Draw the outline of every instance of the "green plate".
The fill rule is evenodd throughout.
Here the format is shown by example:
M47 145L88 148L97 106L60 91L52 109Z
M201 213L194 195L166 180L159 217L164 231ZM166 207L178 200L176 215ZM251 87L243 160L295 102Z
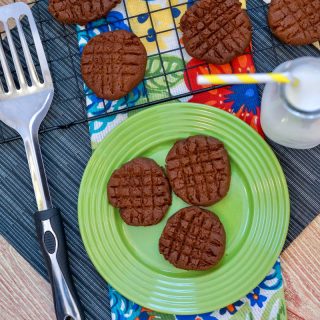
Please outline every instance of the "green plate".
M289 201L287 185L281 168L275 156L265 141L249 126L232 115L218 109L202 105L183 103L174 103L151 108L130 118L111 132L94 153L85 171L81 185L78 205L80 230L85 247L93 263L103 278L124 296L143 306L160 312L178 314L196 314L208 312L225 306L243 297L262 281L272 267L281 251L286 237L289 220ZM158 240L168 218L179 209L188 205L174 195L172 206L162 222L155 226L147 227L134 227L126 225L121 219L118 211L108 204L106 193L107 182L113 171L122 164L138 156L150 157L164 167L166 155L176 140L196 134L203 134L215 137L223 141L231 159L232 174L230 191L223 200L209 208L219 216L225 227L227 236L226 252L224 257L217 267L205 272L184 271L173 267L158 252Z

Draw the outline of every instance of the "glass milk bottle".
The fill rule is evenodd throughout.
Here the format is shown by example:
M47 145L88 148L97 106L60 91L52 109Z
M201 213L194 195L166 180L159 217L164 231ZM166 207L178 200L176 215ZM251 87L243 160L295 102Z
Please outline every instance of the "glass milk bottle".
M299 81L297 83L289 84L268 83L265 87L262 98L261 113L261 121L262 127L267 137L280 144L291 148L302 149L312 148L320 144L320 58L304 57L294 60L285 62L277 67L273 72L288 72Z

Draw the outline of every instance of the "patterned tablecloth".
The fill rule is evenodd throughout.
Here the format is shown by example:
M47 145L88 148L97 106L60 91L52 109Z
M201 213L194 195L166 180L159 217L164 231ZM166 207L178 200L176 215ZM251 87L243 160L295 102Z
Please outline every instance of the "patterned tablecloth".
M170 94L175 95L201 89L196 80L197 74L220 73L241 73L256 72L250 48L242 55L236 58L230 63L223 65L204 65L203 61L190 57L183 48L180 31L176 29L183 14L193 1L186 4L186 0L158 0L146 2L140 1L127 1L123 3L110 13L107 18L107 24L100 21L93 22L85 27L77 26L80 53L91 38L101 33L121 29L133 31L136 35L140 36L148 54L148 62L145 80L126 97L117 101L105 101L95 96L91 90L85 86L88 116L103 114L106 107L110 110L115 110L123 108L127 105L141 104L148 99L152 101L162 99ZM204 314L191 316L165 315L144 308L128 300L110 286L110 293L112 319L199 319L279 319L286 319L286 312L280 263L278 260L266 278L254 290L241 299L221 309ZM258 91L256 85L233 85L190 96L181 100L191 102L198 102L222 109L233 114L246 122L263 136L260 124L260 104ZM92 121L89 126L91 137L92 147L95 148L107 135L112 129L136 112L128 113ZM129 19L125 17L136 17Z

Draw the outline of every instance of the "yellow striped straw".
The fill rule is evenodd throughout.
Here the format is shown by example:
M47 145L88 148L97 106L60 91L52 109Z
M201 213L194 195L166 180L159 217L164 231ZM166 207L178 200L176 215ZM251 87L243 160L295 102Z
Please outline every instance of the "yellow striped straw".
M217 85L226 84L248 84L267 83L271 82L284 83L291 83L296 84L298 80L292 77L291 73L253 73L251 74L221 74L199 75L197 77L197 81L199 85L208 85L213 84Z

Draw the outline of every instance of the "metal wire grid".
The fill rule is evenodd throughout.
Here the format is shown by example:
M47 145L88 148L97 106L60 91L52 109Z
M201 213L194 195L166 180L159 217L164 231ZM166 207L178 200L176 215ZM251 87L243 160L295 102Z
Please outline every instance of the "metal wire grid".
M194 88L189 75L192 69L202 67L207 69L208 73L212 72L209 64L200 62L196 65L188 66L186 60L186 53L179 40L179 28L174 17L172 17L174 27L166 30L156 31L154 15L163 12L173 12L174 8L192 4L195 0L179 3L175 0L168 0L166 7L155 10L151 9L148 1L146 1L146 10L145 14L149 16L151 28L155 33L140 35L140 38L154 36L157 52L148 57L159 56L162 72L154 75L147 75L143 81L146 97L142 103L132 104L127 96L124 105L118 110L110 109L104 101L104 110L96 116L87 117L86 99L83 89L83 83L80 70L80 56L77 39L77 32L74 26L60 25L47 11L48 0L37 0L29 2L33 11L45 49L52 74L55 88L55 97L51 108L41 128L41 132L66 128L81 123L133 110L145 108L156 104L184 98L218 88L223 86L213 86L200 89ZM247 0L247 10L253 26L253 45L251 49L258 71L268 72L273 70L277 65L286 60L304 55L319 55L318 51L310 46L302 47L291 47L283 44L273 37L267 23L267 5L261 0ZM181 93L171 93L169 78L181 73L185 75L190 91ZM163 77L167 92L162 92L162 97L151 98L148 93L147 82L160 77ZM178 46L167 51L161 51L158 39L164 32L175 32ZM163 60L164 55L169 54L177 51L182 59L182 68L167 72ZM133 0L123 0L126 15L124 19L110 22L106 19L99 20L98 25L107 26L121 22L125 22L131 27L132 20L137 18L142 14L128 16L127 2ZM16 132L10 129L0 122L0 143L5 143L19 138ZM32 47L31 35L25 34L30 45L31 53L35 53ZM0 39L7 54L9 49L5 39ZM92 27L88 24L85 30L88 34L91 28L95 28L97 24ZM4 76L0 67L0 77ZM12 29L13 36L17 30ZM11 66L13 61L8 61ZM22 60L22 66L26 68Z

